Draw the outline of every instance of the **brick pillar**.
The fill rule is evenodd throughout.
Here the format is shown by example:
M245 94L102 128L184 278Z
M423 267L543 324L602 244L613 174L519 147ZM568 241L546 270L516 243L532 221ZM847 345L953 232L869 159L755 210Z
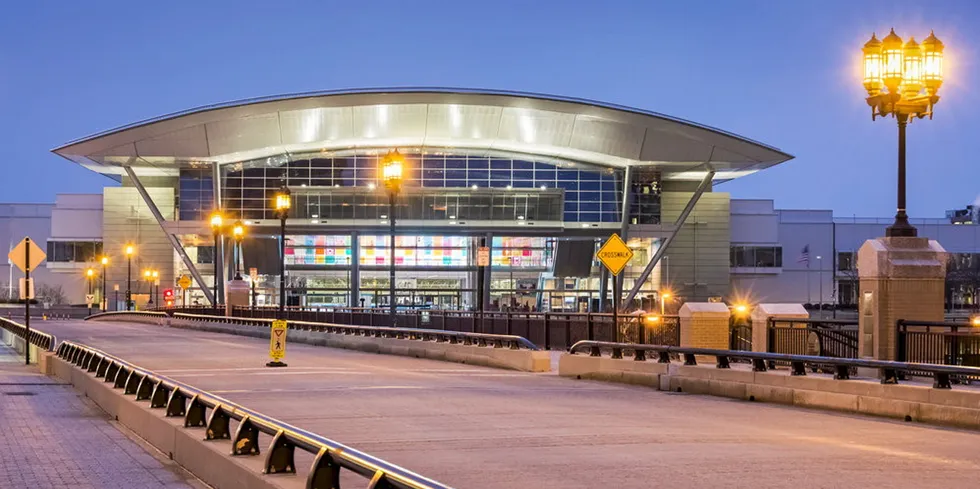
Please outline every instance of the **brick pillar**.
M752 351L759 352L768 352L769 348L768 319L782 320L803 319L809 319L809 314L801 304L758 304L753 309L751 314L752 324ZM805 323L795 323L791 326L805 328ZM782 351L781 353L797 353L801 354L805 352L792 352Z
M898 319L932 321L942 321L944 317L944 287L946 271L946 252L938 242L926 238L910 237L868 239L858 252L858 270L860 282L859 311L859 357L886 360L896 360L897 324Z
M680 324L680 347L686 347L728 349L729 345L729 322L730 312L727 305L722 303L697 303L687 302L679 310Z

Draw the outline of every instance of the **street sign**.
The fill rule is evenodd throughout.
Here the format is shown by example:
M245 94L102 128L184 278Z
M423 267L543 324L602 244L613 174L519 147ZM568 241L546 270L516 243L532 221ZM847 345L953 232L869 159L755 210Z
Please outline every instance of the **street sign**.
M252 282L256 282L258 277L258 272L257 268L250 268L249 271L249 275L252 281Z
M490 266L490 248L485 246L478 247L477 260L477 266L481 267Z
M620 237L618 234L614 233L606 241L599 250L596 256L612 275L618 276L623 269L634 256L632 251Z
M26 300L35 299L34 280L30 280L30 286L28 291L26 285L27 279L23 278L19 278L19 296L20 300Z
M287 322L284 320L274 320L271 325L270 344L270 348L269 353L272 363L280 363L285 354L287 330Z
M192 284L192 281L190 277L186 275L182 275L179 279L178 282L178 286L183 289L186 290L190 288Z
M26 237L21 241L9 252L8 256L10 263L16 266L22 271L33 270L45 260L46 256L43 250L34 243L29 237ZM28 262L28 249L30 262Z
M95 298L96 297L92 294L86 294L85 298L87 306L91 307L94 302Z

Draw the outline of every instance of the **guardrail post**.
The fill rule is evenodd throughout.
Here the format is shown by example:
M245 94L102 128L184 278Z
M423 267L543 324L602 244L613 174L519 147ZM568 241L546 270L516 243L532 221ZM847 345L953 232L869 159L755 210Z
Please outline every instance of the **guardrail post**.
M618 347L613 347L612 350L611 358L616 359L621 359L623 358L622 353L622 349Z
M200 401L198 393L191 398L190 404L185 413L184 427L203 427L207 425L206 416L206 409L204 404Z
M791 361L791 376L805 376L806 374L805 363L801 361Z
M269 448L269 453L266 459L264 473L268 474L287 473L296 473L294 457L295 445L288 440L283 430L279 430L274 437Z
M767 370L766 361L761 359L753 359L752 361L753 367L753 371L758 372L766 372Z
M934 382L933 387L939 389L951 389L951 383L949 374L941 372L935 372L934 375Z
M186 413L186 396L181 392L179 387L175 387L171 393L167 402L166 409L166 416L171 417L184 416Z
M225 411L223 407L219 403L213 410L210 417L207 422L206 435L206 440L226 439L230 439L230 417Z
M340 466L334 459L332 454L326 447L322 447L315 458L308 476L306 488L340 488Z
M898 384L897 372L895 369L885 368L881 370L881 384Z
M716 358L716 368L723 369L730 369L730 361L728 356L724 355L717 355Z

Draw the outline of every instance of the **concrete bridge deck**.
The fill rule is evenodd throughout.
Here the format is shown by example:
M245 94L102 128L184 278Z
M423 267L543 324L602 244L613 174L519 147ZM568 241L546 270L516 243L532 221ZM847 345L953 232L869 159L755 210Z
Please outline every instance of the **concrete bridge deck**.
M980 468L980 433L866 417L658 391L642 387L558 378L555 374L533 374L295 344L288 346L286 369L265 368L268 345L265 340L131 323L62 321L36 325L63 340L75 340L367 452L457 488L552 488L587 487L644 488L663 485L688 488L879 487L902 488L975 488ZM298 457L297 463L304 471L310 460Z

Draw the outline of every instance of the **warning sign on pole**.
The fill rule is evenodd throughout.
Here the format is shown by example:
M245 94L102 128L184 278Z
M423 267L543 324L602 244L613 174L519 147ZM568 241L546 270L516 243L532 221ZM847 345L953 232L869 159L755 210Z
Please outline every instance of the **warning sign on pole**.
M269 355L272 360L266 364L270 367L283 367L287 365L281 361L284 358L286 349L287 323L285 320L273 320L270 330L270 344Z

